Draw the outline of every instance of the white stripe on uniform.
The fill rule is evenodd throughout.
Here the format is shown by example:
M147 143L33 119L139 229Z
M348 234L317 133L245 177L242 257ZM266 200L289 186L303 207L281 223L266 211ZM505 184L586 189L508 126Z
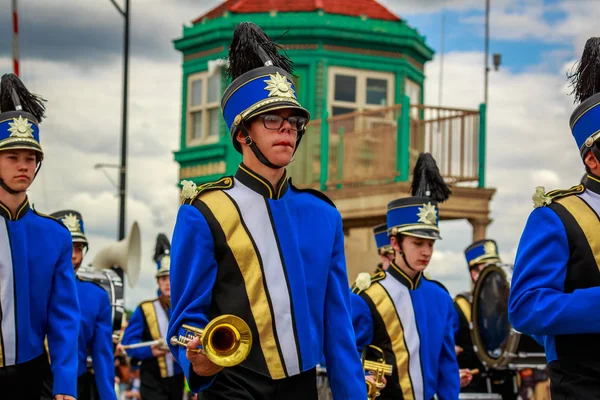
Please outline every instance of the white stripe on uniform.
M379 282L388 292L400 319L404 333L404 338L409 355L409 364L408 368L415 398L415 400L424 400L424 387L420 356L420 339L416 322L410 291L407 287L389 275Z
M282 261L267 207L264 197L246 186L236 179L233 187L225 192L234 199L237 204L244 222L258 250L263 266L267 290L271 299L275 320L276 333L280 345L288 376L300 374L300 367L292 319L291 302Z
M3 340L4 367L16 364L16 340L15 301L13 267L9 235L7 222L4 218L0 217L0 302L2 313L2 319L1 328Z
M153 303L155 311L157 317L157 321L160 333L163 340L167 343L166 339L167 335L168 325L169 321L167 313L162 306L159 300L155 300ZM173 359L169 353L164 357L166 361L167 376L170 377L174 376L174 370Z

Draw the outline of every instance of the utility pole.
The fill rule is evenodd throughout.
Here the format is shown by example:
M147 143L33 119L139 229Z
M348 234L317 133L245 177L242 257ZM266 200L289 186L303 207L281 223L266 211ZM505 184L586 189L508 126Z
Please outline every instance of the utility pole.
M488 101L488 77L490 69L489 66L489 24L490 4L490 0L486 0L485 17L485 64L484 87L484 102L487 107Z
M443 10L442 13L441 36L440 62L439 85L438 102L438 106L441 107L442 105L443 80L444 57L445 47L445 18L446 20L445 10Z
M125 235L126 205L126 188L127 166L127 125L128 103L128 67L129 55L130 27L130 0L124 0L125 5L123 10L114 0L110 0L124 18L124 41L123 80L122 116L121 154L119 174L119 229L118 240L124 239Z
M18 13L17 0L12 0L12 9L13 35L12 45L13 67L13 71L15 75L19 76L20 72L19 63L19 46L18 35L19 31L18 26Z

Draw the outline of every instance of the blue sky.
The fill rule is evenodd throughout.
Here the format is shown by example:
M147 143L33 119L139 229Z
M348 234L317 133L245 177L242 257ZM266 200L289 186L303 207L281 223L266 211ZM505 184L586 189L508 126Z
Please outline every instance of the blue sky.
M442 32L445 32L445 52L484 51L485 41L485 9L472 9L464 10L448 8L444 9L425 14L419 13L413 14L409 13L400 15L409 25L417 29L421 35L425 36L428 44L439 54L442 46ZM490 12L490 66L492 66L491 54L500 53L502 57L501 67L517 73L527 69L534 65L544 64L543 68L552 71L556 71L571 57L571 43L561 38L550 36L542 38L531 35L525 35L515 38L502 38L509 35L503 34L498 26L494 26L494 19L498 10L491 7ZM537 21L549 26L553 26L565 21L567 14L561 9L556 7L561 1L554 0L545 2L543 11ZM507 15L521 15L528 10L525 4L516 4L502 11ZM560 57L550 55L559 52ZM445 29L443 29L443 19L445 19Z

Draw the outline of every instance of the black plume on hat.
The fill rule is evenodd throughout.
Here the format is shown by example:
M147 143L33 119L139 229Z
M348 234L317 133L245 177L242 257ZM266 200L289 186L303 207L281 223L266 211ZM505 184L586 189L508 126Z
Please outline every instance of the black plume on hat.
M155 262L159 262L164 256L165 255L170 253L170 244L169 240L165 234L161 233L157 236L157 240L155 248L154 260Z
M291 74L292 72L292 61L286 56L280 55L278 50L282 47L273 42L260 27L251 22L241 22L235 29L229 51L229 65L227 69L227 74L232 80L249 71L256 68L272 65L278 67Z
M36 119L39 124L45 116L45 107L44 103L46 100L29 92L28 90L18 77L15 74L9 73L3 75L0 82L0 112L17 111L21 110L32 114Z
M421 153L417 161L413 171L413 178L411 186L411 195L417 197L430 197L438 202L442 202L448 199L451 192L440 173L435 160L430 153Z
M578 63L576 71L568 76L574 91L570 93L574 95L576 103L580 103L595 94L600 92L600 37L592 37L587 40L581 58Z

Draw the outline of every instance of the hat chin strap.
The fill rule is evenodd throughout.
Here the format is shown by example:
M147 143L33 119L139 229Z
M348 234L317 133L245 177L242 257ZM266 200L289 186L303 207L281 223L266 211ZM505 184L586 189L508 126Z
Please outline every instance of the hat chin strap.
M399 246L400 250L400 255L401 255L403 260L408 268L413 271L418 272L418 271L411 267L406 257L406 255L402 247L402 241L398 241Z
M250 136L249 132L243 123L243 122L238 125L238 127L244 135L245 142L250 148L260 162L266 166L273 169L279 169L287 167L285 166L280 166L273 163L269 160L264 155L260 150L257 145ZM299 144L302 137L302 133L300 133L296 141L296 146L293 154L295 154ZM292 157L291 163L294 159Z
M600 142L596 141L592 146L591 149L590 149L598 161L600 162Z
M11 188L6 184L2 178L0 178L0 187L1 187L10 194L13 195L21 193L26 192L26 189L17 191ZM33 183L33 181L37 175L41 168L42 161L40 160L36 168L36 171L32 180Z

